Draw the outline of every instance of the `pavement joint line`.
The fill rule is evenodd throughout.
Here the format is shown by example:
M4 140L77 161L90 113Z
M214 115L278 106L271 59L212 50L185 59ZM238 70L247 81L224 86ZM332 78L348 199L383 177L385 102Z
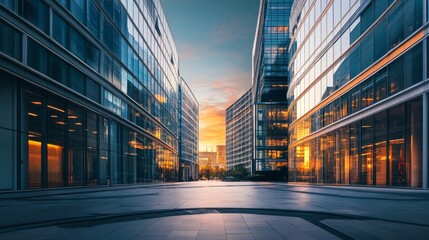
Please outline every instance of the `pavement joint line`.
M85 227L113 223L157 218L189 215L208 214L212 213L225 214L231 213L240 214L249 214L266 215L292 217L299 217L324 229L333 228L322 223L320 221L327 219L370 220L374 220L419 226L425 227L429 227L429 225L392 220L348 214L341 214L328 212L279 209L251 208L186 208L182 209L160 209L129 213L111 214L102 214L90 216L69 218L43 221L38 222L17 224L15 225L0 226L0 233L14 232L19 230L55 226L66 228L72 228ZM338 232L338 230L334 229L329 231Z
M386 201L384 200L404 201L411 201L409 200L418 201L429 201L429 198L417 197L410 197L399 199L400 198L394 199L389 198L373 197L367 197L351 196L335 194L325 193L314 192L298 190L284 189L273 188L265 187L260 187L268 190L281 191L294 192L301 193L310 194L327 196L331 196L341 198L363 199L377 200L381 200ZM386 193L379 193L377 194L382 194L386 195Z

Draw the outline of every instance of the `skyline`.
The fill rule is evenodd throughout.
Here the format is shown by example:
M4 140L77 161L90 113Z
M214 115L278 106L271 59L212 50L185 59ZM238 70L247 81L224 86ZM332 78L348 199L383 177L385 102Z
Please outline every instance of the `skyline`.
M252 51L259 6L259 0L239 0L235 1L221 0L216 2L196 0L185 0L181 1L171 0L161 0L170 28L178 50L181 75L188 83L199 102L200 112L200 134L199 145L200 151L218 145L225 145L225 112L227 108L251 87L252 65Z

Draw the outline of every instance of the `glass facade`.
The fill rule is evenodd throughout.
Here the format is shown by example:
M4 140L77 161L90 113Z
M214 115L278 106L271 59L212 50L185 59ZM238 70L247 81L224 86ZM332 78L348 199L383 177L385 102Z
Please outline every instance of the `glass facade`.
M199 174L198 155L199 149L199 105L197 100L191 90L183 79L181 79L181 83L179 87L179 107L180 111L179 122L179 171L179 181L184 181L199 180Z
M5 94L0 107L8 109L5 120L0 125L1 135L11 137L14 147L1 149L1 153L10 157L1 164L7 173L0 181L0 189L18 189L108 184L135 183L153 181L178 181L179 161L179 90L180 81L177 51L159 0L102 1L98 0L59 0L55 1L33 0L0 0L0 64L0 80L3 87L14 94Z
M228 170L231 170L238 167L244 167L251 174L252 161L253 125L253 114L252 89L249 89L246 93L230 106L226 110L226 166Z
M426 80L427 42L422 29L426 21L422 11L426 3L420 0L376 1L336 0L332 1L311 0L294 3L291 14L291 42L289 46L291 60L289 64L291 83L287 95L289 102L289 180L295 182L305 182L331 184L348 184L411 187L424 187L423 176L428 172L423 166L428 157L423 155L423 148L428 145L423 140L426 133L422 131L428 123L422 118L428 106L424 97L427 86Z
M288 47L290 43L289 32L289 20L290 12L293 0L263 0L261 3L253 53L253 84L252 89L254 106L253 129L254 133L253 142L253 160L252 173L276 174L286 177L287 173L288 149L288 125L287 102L286 95L289 83L288 62L289 64Z

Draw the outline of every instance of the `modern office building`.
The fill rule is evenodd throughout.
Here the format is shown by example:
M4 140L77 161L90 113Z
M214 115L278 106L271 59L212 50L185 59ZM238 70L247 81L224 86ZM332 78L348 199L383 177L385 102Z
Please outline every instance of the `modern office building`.
M249 89L246 93L230 106L226 110L226 167L228 171L238 167L244 167L251 174L253 146L253 114L252 89Z
M198 166L199 124L199 105L197 100L189 87L184 80L180 77L179 92L179 181L197 180L199 170Z
M287 177L288 155L288 116L287 111L288 105L286 95L288 88L289 81L288 64L289 60L288 53L288 47L290 42L289 33L289 16L293 0L261 0L260 8L255 39L253 51L253 80L252 91L254 107L253 114L253 128L254 132L253 141L253 159L252 174L276 175L280 177Z
M291 17L291 37L289 70L292 77L288 92L290 125L289 168L291 181L327 184L354 184L361 185L424 188L428 187L428 92L429 86L428 77L427 1L419 0L398 0L394 1L364 0L336 0L330 1L309 0L294 2Z
M176 181L178 177L178 119L179 115L178 96L179 80L178 55L159 0L100 1L96 0L0 0L0 106L1 110L0 125L0 189L21 189L108 184L135 183L151 181Z

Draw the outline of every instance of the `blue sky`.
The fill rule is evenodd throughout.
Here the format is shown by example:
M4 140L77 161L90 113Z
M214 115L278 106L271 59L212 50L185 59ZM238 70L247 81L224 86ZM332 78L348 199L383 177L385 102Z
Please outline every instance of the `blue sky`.
M200 149L203 150L212 146L225 144L225 109L249 89L251 85L251 57L259 5L259 0L161 0L179 55L181 75L190 85L200 104Z

